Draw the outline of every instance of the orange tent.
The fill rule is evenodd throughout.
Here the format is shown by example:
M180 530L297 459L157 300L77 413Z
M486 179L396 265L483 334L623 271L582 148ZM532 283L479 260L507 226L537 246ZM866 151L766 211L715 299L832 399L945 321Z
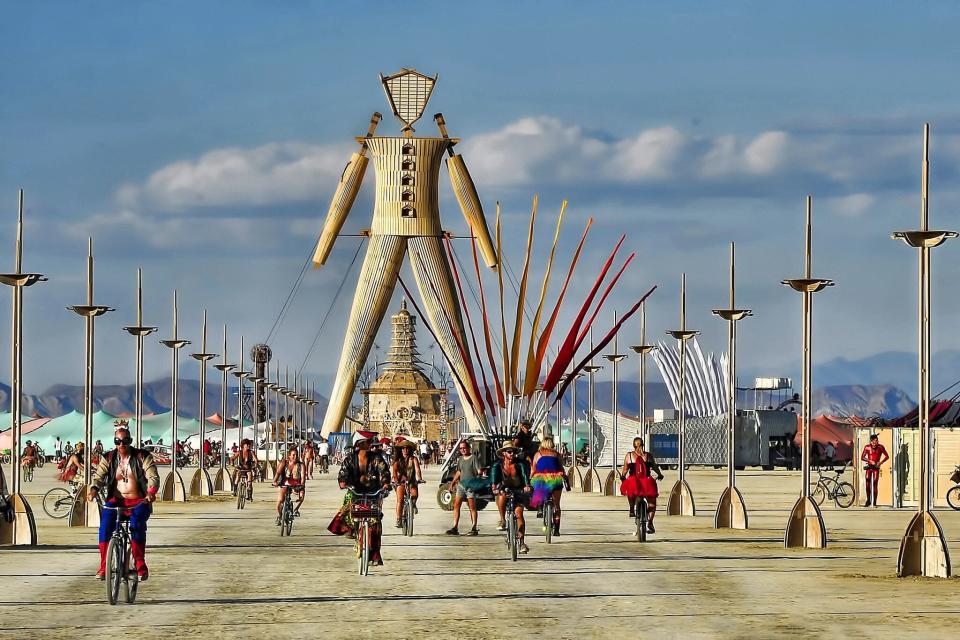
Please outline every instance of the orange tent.
M811 421L811 442L819 443L823 448L828 442L832 442L836 450L834 460L852 460L853 452L854 428L861 425L861 420L857 418L842 418L831 416L821 415ZM794 441L797 446L802 446L802 424L798 413L797 420L797 431Z

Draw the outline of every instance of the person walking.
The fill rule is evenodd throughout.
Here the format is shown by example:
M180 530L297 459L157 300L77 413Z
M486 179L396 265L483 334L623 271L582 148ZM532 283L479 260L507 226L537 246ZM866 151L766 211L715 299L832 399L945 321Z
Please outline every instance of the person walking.
M878 485L880 474L880 469L883 464L888 461L890 457L887 451L883 445L879 443L879 436L876 434L870 434L869 443L863 448L860 460L865 463L864 469L865 473L866 497L865 507L874 506L872 507L877 508Z
M475 536L479 533L477 525L478 515L476 501L476 491L485 484L478 456L473 454L469 441L461 441L458 449L460 456L456 464L456 471L450 485L451 489L454 493L453 508L453 526L446 531L446 535L459 535L459 526L461 506L464 500L467 500L471 523L471 528L468 535Z
M63 456L63 443L58 435L56 437L54 443L54 456L55 462L59 463Z

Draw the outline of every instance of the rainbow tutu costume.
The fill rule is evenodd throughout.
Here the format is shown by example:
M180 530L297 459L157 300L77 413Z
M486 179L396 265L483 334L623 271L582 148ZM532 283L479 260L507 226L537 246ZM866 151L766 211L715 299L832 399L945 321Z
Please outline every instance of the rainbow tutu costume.
M555 456L542 456L537 460L536 467L532 474L531 481L533 491L531 502L532 507L537 508L548 500L552 493L562 488L564 484L564 471L559 458Z

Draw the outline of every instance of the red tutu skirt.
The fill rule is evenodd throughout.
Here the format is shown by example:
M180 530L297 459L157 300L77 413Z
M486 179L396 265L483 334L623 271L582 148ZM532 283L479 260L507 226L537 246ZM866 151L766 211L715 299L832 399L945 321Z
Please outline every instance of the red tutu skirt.
M656 480L650 476L646 476L630 475L621 483L620 494L632 498L636 497L655 498L658 496L658 486Z

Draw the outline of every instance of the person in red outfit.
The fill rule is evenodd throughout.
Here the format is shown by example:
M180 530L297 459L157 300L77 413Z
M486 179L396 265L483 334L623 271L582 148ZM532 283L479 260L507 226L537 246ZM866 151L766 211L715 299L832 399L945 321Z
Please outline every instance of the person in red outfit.
M879 443L879 438L877 434L871 434L868 444L863 449L861 456L861 461L865 463L864 469L865 471L866 497L865 507L873 506L877 507L878 484L880 473L880 468L890 457L887 451L883 445Z

